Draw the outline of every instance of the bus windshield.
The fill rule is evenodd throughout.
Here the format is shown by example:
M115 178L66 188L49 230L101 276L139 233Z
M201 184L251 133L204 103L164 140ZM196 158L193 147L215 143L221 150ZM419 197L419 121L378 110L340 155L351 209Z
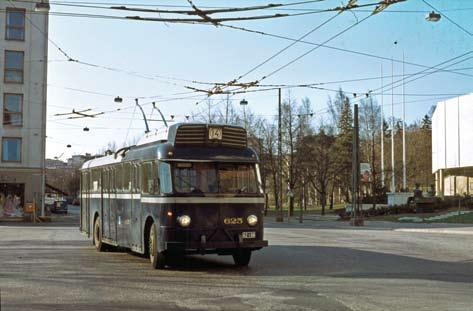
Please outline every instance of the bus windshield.
M226 193L241 194L245 193L254 194L258 193L258 187L254 164L239 164L217 163L177 163L174 167L174 187L176 192L181 193L197 194L212 193Z

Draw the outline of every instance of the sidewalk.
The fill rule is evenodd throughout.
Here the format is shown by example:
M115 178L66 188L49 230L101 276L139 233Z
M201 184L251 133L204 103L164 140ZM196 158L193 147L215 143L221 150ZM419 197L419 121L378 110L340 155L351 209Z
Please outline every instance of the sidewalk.
M406 228L394 229L394 231L399 232L403 232L422 233L427 233L444 234L465 235L473 235L473 227L463 227L459 228L455 227L456 228Z
M364 220L364 226L355 227L350 225L350 221L344 221L336 220L336 216L330 215L323 216L317 215L305 215L303 219L303 223L299 223L299 217L294 216L289 219L289 222L286 216L283 222L276 222L275 217L273 216L263 218L267 228L279 228L283 227L311 229L335 229L356 230L367 231L365 230L402 232L409 233L447 234L466 235L473 235L473 225L448 223L404 223L384 221L376 221Z

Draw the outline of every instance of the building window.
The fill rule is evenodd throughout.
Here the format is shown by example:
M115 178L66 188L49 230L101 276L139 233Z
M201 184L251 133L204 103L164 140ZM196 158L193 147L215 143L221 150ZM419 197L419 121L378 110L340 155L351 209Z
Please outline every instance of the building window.
M21 146L22 142L21 138L8 138L4 137L3 139L2 137L2 161L5 162L21 162Z
M4 93L3 116L3 125L14 126L22 126L22 113L23 99L23 95L19 94L14 94Z
M10 40L25 41L25 10L17 9L7 8L6 13L6 40Z
M5 51L5 64L4 81L7 83L23 83L24 58L24 52L20 51Z

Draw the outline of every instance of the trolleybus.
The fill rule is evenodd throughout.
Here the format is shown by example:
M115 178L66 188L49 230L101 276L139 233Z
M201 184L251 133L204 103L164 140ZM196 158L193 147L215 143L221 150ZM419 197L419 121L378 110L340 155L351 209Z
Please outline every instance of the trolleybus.
M110 246L128 248L135 252L147 255L154 268L164 268L174 256L188 254L207 254L232 255L236 265L249 265L252 252L268 245L263 236L263 215L264 197L262 192L257 153L247 146L247 135L245 129L237 126L193 123L180 123L172 125L160 132L147 133L137 145L120 149L112 154L85 162L81 169L81 207L80 230L91 238L95 247L99 252Z

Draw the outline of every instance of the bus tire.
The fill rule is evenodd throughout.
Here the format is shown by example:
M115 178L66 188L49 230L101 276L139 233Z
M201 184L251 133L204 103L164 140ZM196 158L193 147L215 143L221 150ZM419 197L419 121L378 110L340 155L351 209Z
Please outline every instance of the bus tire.
M149 243L148 247L149 257L151 264L154 269L164 269L165 267L166 261L166 257L164 253L165 252L160 252L158 251L157 242L157 231L155 223L153 223L149 231L149 240L148 238Z
M97 216L94 223L93 239L93 243L97 251L102 252L105 250L105 245L102 241L102 231L100 227L100 218L101 217Z
M240 266L248 266L249 263L251 259L251 250L249 249L238 249L237 251L236 249L232 255L234 260L235 265Z

